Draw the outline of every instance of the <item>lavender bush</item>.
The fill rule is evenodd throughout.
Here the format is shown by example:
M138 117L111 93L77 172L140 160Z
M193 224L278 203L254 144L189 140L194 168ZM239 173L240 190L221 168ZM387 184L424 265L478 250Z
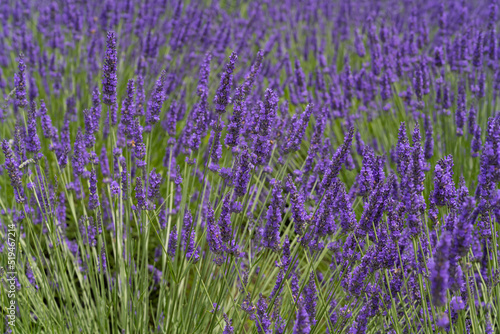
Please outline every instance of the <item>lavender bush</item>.
M496 1L269 1L59 1L49 2L4 0L0 5L0 140L0 265L2 269L0 329L7 333L425 333L500 333L500 274L498 234L500 227L500 113L496 111L500 94L500 52Z

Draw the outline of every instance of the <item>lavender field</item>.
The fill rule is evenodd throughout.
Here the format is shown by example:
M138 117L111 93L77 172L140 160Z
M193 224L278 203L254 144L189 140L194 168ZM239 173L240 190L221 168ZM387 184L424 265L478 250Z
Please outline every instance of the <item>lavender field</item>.
M363 1L121 0L57 0L53 1L5 0L0 2L0 243L0 333L221 333L226 334L393 333L500 333L500 39L497 1Z

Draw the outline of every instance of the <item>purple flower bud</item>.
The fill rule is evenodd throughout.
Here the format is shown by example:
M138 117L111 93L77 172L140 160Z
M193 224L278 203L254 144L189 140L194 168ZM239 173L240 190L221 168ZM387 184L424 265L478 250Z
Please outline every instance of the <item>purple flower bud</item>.
M303 114L291 124L290 133L285 143L283 148L283 152L286 153L294 152L299 150L304 136L307 128L312 111L314 107L314 104L308 104Z

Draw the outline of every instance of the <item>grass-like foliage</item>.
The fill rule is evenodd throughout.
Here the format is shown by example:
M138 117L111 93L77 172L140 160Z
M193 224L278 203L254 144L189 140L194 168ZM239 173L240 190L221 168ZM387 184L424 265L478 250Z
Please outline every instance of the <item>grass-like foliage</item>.
M500 88L500 71L496 1L313 1L182 1L174 0L36 1L3 0L0 4L0 144L0 307L0 331L8 333L392 333L500 333L499 237L500 221L500 116L497 111Z

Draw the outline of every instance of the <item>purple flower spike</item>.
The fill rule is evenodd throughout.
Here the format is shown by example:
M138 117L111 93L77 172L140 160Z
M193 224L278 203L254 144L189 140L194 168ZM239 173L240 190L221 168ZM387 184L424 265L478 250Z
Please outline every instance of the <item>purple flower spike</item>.
M315 104L308 104L304 112L299 118L297 118L290 129L290 134L285 143L283 148L283 152L286 153L294 152L299 150L304 136Z
M35 159L39 158L38 154L41 150L41 146L39 138L37 133L36 118L36 102L32 101L28 112L27 127L27 135L25 139L26 150L35 154Z
M221 232L221 238L223 242L228 242L230 241L232 237L231 216L231 205L230 194L226 195L223 201L221 214L220 215L218 224Z
M282 219L282 215L281 211L284 204L281 194L281 185L276 179L271 180L271 184L274 184L272 191L272 198L266 215L267 221L263 231L262 240L263 246L270 249L276 250L279 246L279 234L280 226Z
M445 231L442 235L439 243L434 253L434 257L429 265L430 278L431 284L431 290L433 302L436 306L440 306L446 304L446 296L448 287L449 277L448 271L450 264L449 259L451 244L451 237L449 233Z
M226 70L222 73L219 87L214 97L215 110L218 114L222 114L226 112L226 107L229 102L229 96L233 81L233 72L235 67L235 63L238 58L235 52L232 52L230 56L229 61L226 65Z
M301 302L299 302L296 319L295 324L293 330L293 334L309 334L311 329L311 328L309 320L309 316L306 310L305 305Z
M89 210L94 210L98 208L99 206L99 197L97 193L97 179L96 170L92 167L89 183L89 189L90 193L89 200Z
M271 321L267 313L267 309L268 305L266 299L260 293L259 299L257 303L256 314L257 315L256 320L257 332L267 334L271 332L270 331Z
M116 37L114 31L109 31L107 34L107 39L106 52L103 67L103 75L102 79L103 89L103 103L109 106L114 105L116 102L117 73L117 60Z
M25 108L28 104L26 96L26 79L25 74L26 66L24 62L24 55L20 52L18 62L18 71L14 77L14 83L16 91L16 106L20 108Z
M7 170L11 183L12 187L14 188L15 198L17 203L22 203L25 201L22 188L22 175L19 170L17 161L14 157L12 150L7 140L2 140L2 150L5 157L5 169Z
M146 131L150 131L152 126L160 120L159 115L160 115L164 100L164 94L163 92L166 79L166 72L167 71L163 70L160 75L159 79L157 81L153 92L150 100L148 103L146 114L146 125L148 126Z
M156 169L154 167L153 169L149 175L149 186L147 190L147 196L149 201L153 201L157 198L159 194L159 190L162 180L162 178L160 174L156 173Z
M207 218L207 242L211 251L216 254L222 253L222 240L220 231L218 226L215 221L213 209L211 205L208 205Z

